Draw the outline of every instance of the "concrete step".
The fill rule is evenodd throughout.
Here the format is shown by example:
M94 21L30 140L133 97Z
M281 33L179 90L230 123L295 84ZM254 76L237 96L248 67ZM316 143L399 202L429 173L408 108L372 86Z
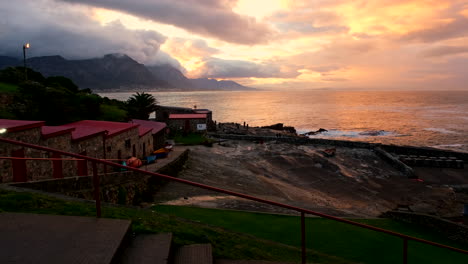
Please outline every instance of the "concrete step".
M169 258L172 239L172 234L168 233L163 234L157 234L139 235L134 238L131 242L129 246L123 254L121 264L167 264Z
M280 262L262 261L256 260L215 260L214 264L290 264L292 263Z
M111 219L89 217L12 213L0 213L0 263L49 264L59 263L80 264L84 263L91 264L110 264L119 253L122 244L129 233L131 221L127 220Z
M192 245L184 246L177 250L174 257L174 264L213 264L212 252L212 248L210 244L194 244Z

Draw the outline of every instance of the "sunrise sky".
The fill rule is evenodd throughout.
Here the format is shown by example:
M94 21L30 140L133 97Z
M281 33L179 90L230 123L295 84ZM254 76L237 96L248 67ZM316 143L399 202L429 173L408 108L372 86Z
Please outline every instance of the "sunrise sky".
M21 55L22 43L31 42L30 56L35 56L59 54L69 59L99 57L109 53L125 53L138 61L147 65L169 63L179 68L189 77L203 77L234 80L247 86L277 89L336 88L395 89L447 89L468 90L468 0L304 0L300 1L286 0L34 0L18 0L5 2L0 7L0 55Z

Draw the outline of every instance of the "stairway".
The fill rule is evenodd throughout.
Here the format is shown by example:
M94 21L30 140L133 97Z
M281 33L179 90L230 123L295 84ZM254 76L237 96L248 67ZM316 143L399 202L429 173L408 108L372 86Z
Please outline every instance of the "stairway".
M139 235L133 238L129 245L122 254L121 261L117 263L126 264L208 264L285 264L283 263L262 261L232 260L213 260L211 244L196 244L183 246L179 249L173 250L171 246L172 242L172 234L153 234Z
M129 245L122 254L121 261L118 263L125 264L202 264L213 264L212 249L211 244L197 244L184 246L174 251L171 246L172 242L172 234L151 234L139 235L133 238Z

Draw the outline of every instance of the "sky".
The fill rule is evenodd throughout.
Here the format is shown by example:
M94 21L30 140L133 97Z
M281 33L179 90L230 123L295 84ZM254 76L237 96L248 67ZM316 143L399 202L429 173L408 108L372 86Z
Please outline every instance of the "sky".
M353 89L381 89L468 90L468 0L108 0L1 0L0 11L0 55L22 55L22 45L27 42L32 43L27 56L61 55L68 59L80 59L98 57L111 53L125 53L144 65L172 64L190 78L202 78L230 79L251 87L275 89L317 89L330 88Z

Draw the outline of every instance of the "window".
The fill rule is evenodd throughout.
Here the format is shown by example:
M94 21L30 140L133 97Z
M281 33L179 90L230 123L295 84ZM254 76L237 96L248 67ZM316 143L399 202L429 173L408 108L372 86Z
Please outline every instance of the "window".
M125 141L125 147L127 148L131 148L131 141L132 140L128 139L126 140Z
M111 152L111 146L107 146L107 152Z

